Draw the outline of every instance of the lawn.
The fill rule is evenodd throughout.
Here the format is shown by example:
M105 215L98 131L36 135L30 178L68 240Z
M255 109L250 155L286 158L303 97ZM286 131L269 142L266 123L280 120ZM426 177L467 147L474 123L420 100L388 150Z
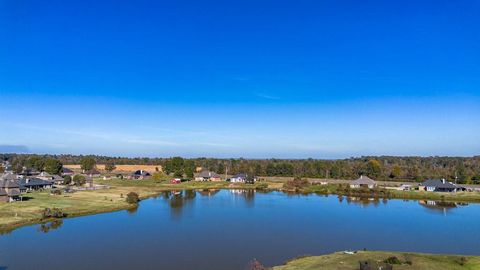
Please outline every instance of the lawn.
M429 269L442 270L471 270L480 269L480 257L464 256L438 255L411 253L387 252L359 251L358 253L352 255L341 253L335 253L327 255L307 257L291 260L286 265L274 267L273 270L316 270L320 269L325 270L355 270L359 269L359 261L371 260L376 261L383 261L388 258L394 256L398 258L402 264L397 264L393 265L393 269L398 270L425 270ZM407 265L407 261L412 263Z

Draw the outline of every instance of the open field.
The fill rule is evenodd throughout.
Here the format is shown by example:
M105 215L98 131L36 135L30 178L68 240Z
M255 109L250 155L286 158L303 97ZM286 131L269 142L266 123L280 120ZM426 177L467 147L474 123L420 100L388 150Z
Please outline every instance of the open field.
M274 267L273 270L315 270L319 269L324 270L355 270L359 269L359 261L371 260L381 262L390 257L394 256L398 258L402 264L395 264L392 269L399 270L425 270L429 269L442 270L473 270L480 269L480 256L462 256L438 255L411 253L386 252L360 251L352 255L341 253L335 253L327 255L307 257L291 260L286 265ZM411 265L406 263L411 261Z
M162 166L158 165L116 165L115 164L116 168L113 172L126 173L130 173L136 170L143 170L147 171L151 173L155 172L158 167L159 172L160 171L162 170ZM64 167L71 169L75 171L81 171L80 166L79 164L76 164L72 165L64 165ZM105 171L105 165L103 164L97 164L97 169L101 171Z

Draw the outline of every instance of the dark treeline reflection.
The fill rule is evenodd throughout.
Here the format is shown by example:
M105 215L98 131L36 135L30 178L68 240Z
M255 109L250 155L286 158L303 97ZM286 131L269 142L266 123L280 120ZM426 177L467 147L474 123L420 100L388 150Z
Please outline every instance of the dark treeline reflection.
M339 203L343 203L344 201L348 204L352 204L366 206L371 205L376 207L380 205L380 204L384 204L384 205L388 203L388 199L384 198L380 198L376 197L372 198L364 197L355 197L339 195L337 196Z
M55 230L60 228L63 224L63 220L62 219L58 219L50 222L40 224L38 231L45 233L47 233L51 231L51 230Z

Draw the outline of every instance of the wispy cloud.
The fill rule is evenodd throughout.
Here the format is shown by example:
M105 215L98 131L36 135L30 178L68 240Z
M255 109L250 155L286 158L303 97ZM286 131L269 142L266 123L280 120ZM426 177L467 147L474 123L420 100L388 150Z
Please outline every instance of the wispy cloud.
M281 98L277 96L274 96L263 93L257 92L255 92L254 95L258 97L270 100L280 100Z

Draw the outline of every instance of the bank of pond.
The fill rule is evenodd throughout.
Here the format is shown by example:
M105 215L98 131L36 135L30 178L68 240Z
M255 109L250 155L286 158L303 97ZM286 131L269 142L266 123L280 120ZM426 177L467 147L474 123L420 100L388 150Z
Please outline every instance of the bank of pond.
M128 210L73 218L47 220L42 224L26 226L0 236L0 266L10 269L64 269L67 262L70 269L156 269L160 266L164 269L244 269L254 257L265 266L282 265L285 261L301 254L328 254L342 250L388 250L440 254L480 255L478 234L480 205L442 201L389 199L381 197L362 197L338 195L286 193L276 191L236 189L202 189L193 190L162 191L157 196L142 200L137 207L132 207ZM46 260L38 250L63 250L61 258ZM24 254L29 254L29 259L25 260Z

